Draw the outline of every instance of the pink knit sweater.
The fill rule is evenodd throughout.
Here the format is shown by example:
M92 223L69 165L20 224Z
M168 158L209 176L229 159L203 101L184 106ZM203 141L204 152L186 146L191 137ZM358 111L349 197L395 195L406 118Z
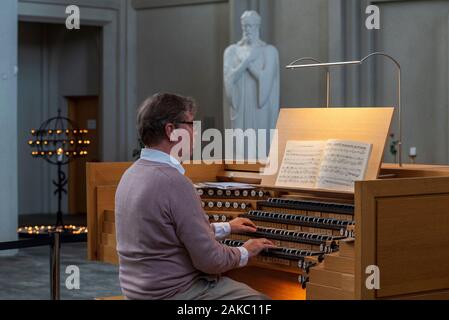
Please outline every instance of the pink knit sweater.
M216 241L214 232L202 207L201 202L190 180L168 165L139 159L124 175L119 184L115 201L117 244L120 266L120 282L123 293L128 299L165 299L187 290L197 278L205 274L212 275L223 273L238 267L240 260L240 250L222 245Z

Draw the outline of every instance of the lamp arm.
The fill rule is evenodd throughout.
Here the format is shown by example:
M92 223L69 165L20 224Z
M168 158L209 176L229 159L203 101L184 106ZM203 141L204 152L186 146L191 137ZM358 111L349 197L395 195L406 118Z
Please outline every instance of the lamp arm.
M402 167L403 165L402 157L403 153L403 147L402 149L403 144L402 123L402 95L401 91L402 81L402 74L400 62L390 55L383 52L374 52L365 57L361 60L361 64L362 64L371 58L377 56L381 56L386 58L390 60L394 63L397 68L398 76L398 93L397 91L398 97L398 112L399 132L398 151L399 153L399 166Z
M330 86L331 82L330 75L330 68L326 66L326 107L330 109ZM318 64L323 64L323 62L319 60L312 57L304 57L291 62L287 67L286 65L287 70L295 65L299 62L308 61L312 61Z

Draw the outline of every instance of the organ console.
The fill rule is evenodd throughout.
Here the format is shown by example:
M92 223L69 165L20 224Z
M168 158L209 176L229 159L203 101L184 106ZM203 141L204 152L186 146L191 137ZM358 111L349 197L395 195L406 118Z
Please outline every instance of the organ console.
M253 234L235 234L222 242L229 246L241 246L247 239L261 237L270 239L277 244L278 248L266 250L245 268L231 271L226 275L241 281L275 299L437 299L449 299L449 167L424 165L406 165L402 167L378 162L378 170L367 170L376 176L356 182L354 192L341 192L315 189L279 188L272 182L276 179L260 175L261 166L241 163L225 163L213 165L194 164L185 166L186 174L196 186L204 209L212 222L229 221L237 217L249 218L257 225L257 232ZM111 263L117 263L114 220L114 198L116 188L122 174L132 164L128 163L87 163L88 230L88 247L89 259ZM205 182L236 182L251 184L252 188L224 190L205 186ZM366 286L367 270L371 266L377 266L380 271L380 288L370 288ZM384 145L373 148L374 157L381 161ZM280 139L282 145L288 137L281 130ZM329 132L339 138L349 139L336 132ZM362 121L360 130L369 126ZM358 124L360 117L353 117ZM315 138L307 133L307 139ZM282 122L281 127L290 127ZM385 136L379 139L385 143ZM422 261L430 262L423 266ZM371 163L370 168L377 167ZM290 128L290 132L298 132Z
M338 199L334 193L296 191L282 192L276 189L256 189L248 192L248 198L234 193L209 196L209 191L202 194L203 203L213 203L214 207L205 206L211 222L229 221L237 217L250 218L258 227L257 233L233 235L224 241L225 245L238 246L248 238L261 237L271 239L280 247L266 251L246 268L232 271L228 275L253 287L276 299L377 299L414 298L449 298L449 222L449 167L412 165L401 168L394 165L384 165L381 174L390 178L360 182L353 196L343 195ZM118 180L131 163L88 163L88 183L89 259L117 264L114 217L114 197ZM187 175L194 181L209 181L220 180L239 165L223 165L212 166L187 166ZM378 265L380 269L381 289L372 291L365 289L365 268L370 265ZM253 180L260 180L255 166L251 171L234 172L234 181L246 182L249 174ZM250 203L247 208L234 209L232 203ZM421 261L433 261L426 267L422 267ZM247 171L249 165L241 165ZM217 207L218 202L223 204L222 208ZM259 191L264 193L259 200Z

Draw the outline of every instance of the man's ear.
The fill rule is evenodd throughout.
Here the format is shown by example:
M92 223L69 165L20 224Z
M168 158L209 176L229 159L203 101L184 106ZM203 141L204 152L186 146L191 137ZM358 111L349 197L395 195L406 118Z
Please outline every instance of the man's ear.
M176 128L175 127L173 124L166 124L165 127L165 131L167 139L171 142L174 142L172 138L172 135Z

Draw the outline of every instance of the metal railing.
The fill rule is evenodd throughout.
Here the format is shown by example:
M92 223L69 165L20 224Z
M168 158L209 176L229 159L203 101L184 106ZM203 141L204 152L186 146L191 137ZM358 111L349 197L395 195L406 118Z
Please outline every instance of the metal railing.
M50 247L50 266L49 264L50 272L50 300L60 300L60 251L62 243L70 243L85 242L85 239L73 237L65 237L61 232L52 232L46 237L38 237L40 238L22 240L7 242L0 242L0 251L13 250L37 247L48 246Z

